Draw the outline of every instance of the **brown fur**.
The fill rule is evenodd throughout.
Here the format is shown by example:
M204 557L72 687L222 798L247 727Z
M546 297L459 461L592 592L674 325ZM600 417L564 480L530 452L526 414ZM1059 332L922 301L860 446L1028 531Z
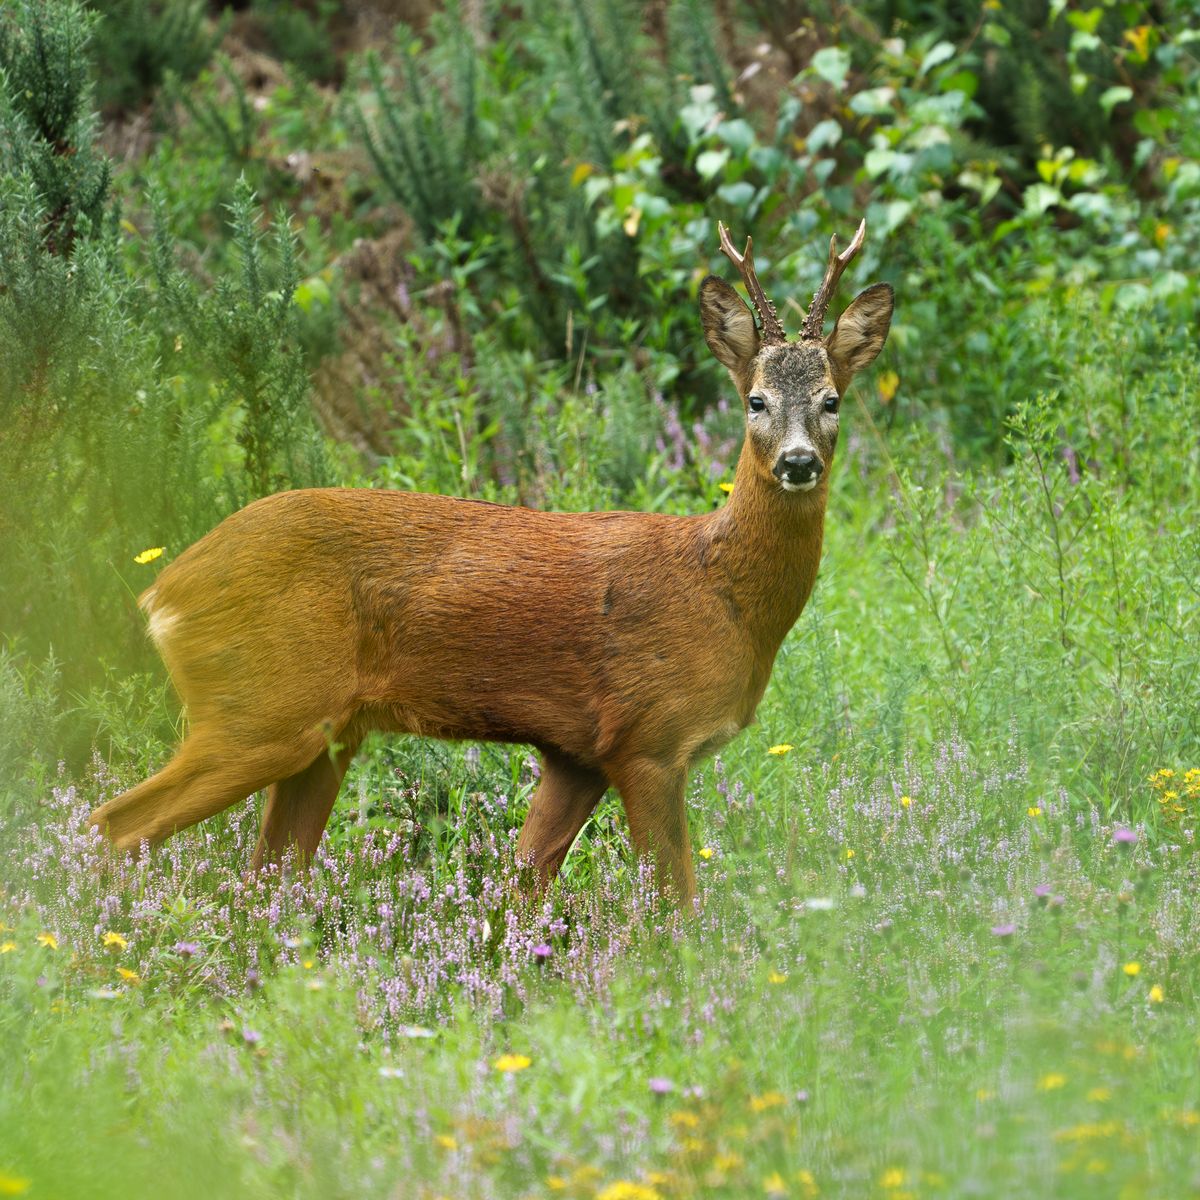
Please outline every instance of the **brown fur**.
M152 778L96 809L91 818L120 849L152 844L269 786L256 864L292 846L303 859L312 855L321 837L345 769L364 734L372 728L428 736L533 744L544 769L517 847L546 885L609 784L620 790L637 852L653 854L660 882L689 904L695 889L685 810L687 770L749 724L767 683L776 652L807 600L819 567L828 473L810 493L788 494L770 472L781 443L801 429L828 462L837 433L818 404L868 336L883 345L877 322L832 356L819 343L759 348L752 315L729 286L710 278L701 291L706 339L746 397L755 386L768 394L775 416L751 419L729 504L695 518L624 512L548 513L437 496L359 489L315 489L268 496L233 515L168 566L140 601L190 719L190 733L173 760Z

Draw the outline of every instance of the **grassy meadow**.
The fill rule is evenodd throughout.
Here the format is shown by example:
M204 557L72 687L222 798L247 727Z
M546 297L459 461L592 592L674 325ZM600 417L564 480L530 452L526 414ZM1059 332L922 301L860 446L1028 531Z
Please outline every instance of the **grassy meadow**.
M379 8L254 3L226 15L202 4L10 0L0 13L0 1196L522 1198L1163 1198L1200 1195L1200 356L1196 344L1200 231L1200 62L1186 5L982 5L962 17L920 5L533 4ZM744 422L733 388L703 347L695 291L706 272L733 275L717 249L716 220L753 235L761 275L790 332L820 277L831 232L845 240L864 214L871 233L834 306L878 278L898 294L889 345L845 399L817 590L782 649L755 724L692 775L687 803L701 899L690 918L663 904L631 850L617 797L604 799L544 900L522 899L513 848L537 775L527 748L376 738L357 757L313 866L250 873L261 796L134 859L106 851L86 814L165 763L185 724L134 603L162 567L229 512L269 491L318 484L411 488L548 508L700 512L725 502Z

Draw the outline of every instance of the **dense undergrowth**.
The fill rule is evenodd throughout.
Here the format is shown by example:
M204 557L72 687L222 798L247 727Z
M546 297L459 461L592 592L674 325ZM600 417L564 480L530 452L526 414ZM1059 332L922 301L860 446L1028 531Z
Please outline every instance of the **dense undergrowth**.
M386 38L334 6L261 3L220 18L194 3L8 1L0 15L0 1194L526 1196L1175 1196L1198 1179L1196 826L1200 797L1200 450L1195 434L1200 72L1186 5L985 4L967 20L916 5L534 4L420 10ZM818 589L782 651L756 723L693 778L688 802L703 902L693 923L661 907L629 851L616 798L604 800L547 900L531 905L515 889L511 848L534 782L526 750L378 738L357 759L313 871L250 877L257 804L238 807L135 864L100 852L85 814L165 761L182 721L133 603L165 563L237 506L279 488L324 483L413 488L554 508L697 512L724 502L743 428L739 404L700 338L695 288L709 269L727 275L714 224L754 233L761 274L791 329L820 276L829 237L866 215L871 235L843 295L879 278L897 288L889 346L845 406Z

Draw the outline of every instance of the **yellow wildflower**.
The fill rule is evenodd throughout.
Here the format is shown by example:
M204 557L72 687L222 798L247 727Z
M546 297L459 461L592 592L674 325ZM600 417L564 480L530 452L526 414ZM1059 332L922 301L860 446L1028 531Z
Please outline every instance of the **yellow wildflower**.
M120 934L111 930L105 932L102 936L102 943L105 948L115 948L119 950L123 950L127 948L128 944L127 940Z
M794 748L792 744L782 743L768 748L767 753L774 756L780 756L785 755Z
M763 1183L763 1190L766 1195L771 1196L784 1196L787 1192L786 1184L779 1172L777 1171L764 1178Z
M1042 811L1039 806L1030 806L1027 810L1027 815L1031 818L1036 818L1041 816Z
M806 1169L801 1169L795 1173L794 1177L796 1181L802 1187L804 1196L811 1198L819 1195L819 1189L817 1185L815 1177L812 1172Z
M978 1102L986 1102L992 1100L996 1093L991 1089L985 1087L981 1087L976 1090L975 1097Z
M436 1144L442 1148L451 1151L457 1149L457 1142L453 1136L446 1134L439 1134L434 1139Z
M885 1170L881 1178L880 1183L881 1187L888 1189L894 1189L904 1187L906 1180L906 1173L902 1168L895 1167Z
M144 565L158 558L164 553L165 547L160 546L147 549L134 556L134 562L140 565Z
M118 975L127 982L138 985L142 982L140 977L135 971L122 967L117 967Z
M1158 983L1149 988L1148 997L1149 1002L1157 1004L1162 1004L1165 998L1163 988Z
M847 847L844 852L844 857L847 862L855 856L855 851Z
M1067 1080L1065 1075L1057 1072L1050 1072L1040 1077L1037 1083L1037 1090L1042 1091L1051 1091L1060 1089L1064 1087Z
M1123 970L1124 974L1129 977L1136 977L1140 972L1141 968L1140 963L1134 961L1124 963Z
M699 850L699 857L706 860L711 858L713 856L714 852L712 848L706 846Z
M786 1097L779 1091L769 1091L758 1096L751 1097L749 1103L751 1111L757 1113L781 1106L786 1103Z
M696 1129L700 1124L700 1118L696 1113L686 1110L681 1110L671 1114L668 1120L670 1124L678 1128Z
M731 494L734 487L733 483L729 482L721 482L719 485L720 489L727 494Z
M36 939L39 945L43 946L52 950L57 950L58 946L58 940L54 934L47 932L43 932L38 934Z
M30 1179L13 1175L0 1171L0 1196L14 1196L21 1195L29 1190L31 1183Z
M1111 1098L1112 1093L1110 1088L1103 1086L1098 1086L1091 1089L1087 1092L1086 1097L1089 1101L1096 1102L1105 1102Z
M565 1191L568 1186L568 1182L564 1177L557 1175L549 1175L546 1180L546 1184L549 1189L553 1191Z
M909 795L902 795L899 802L903 808L907 808L911 807L912 799Z
M495 1070L502 1073L512 1073L524 1070L530 1066L532 1061L528 1056L517 1054L503 1054L492 1064Z
M723 1173L739 1168L744 1162L742 1156L734 1152L720 1152L713 1159L713 1169Z
M768 983L775 985L786 983L788 979L788 974L772 969L768 976Z
M621 1180L608 1185L597 1194L596 1200L661 1200L661 1192L647 1184Z
M0 954L5 954L17 949L17 944L13 941L10 940L0 943Z

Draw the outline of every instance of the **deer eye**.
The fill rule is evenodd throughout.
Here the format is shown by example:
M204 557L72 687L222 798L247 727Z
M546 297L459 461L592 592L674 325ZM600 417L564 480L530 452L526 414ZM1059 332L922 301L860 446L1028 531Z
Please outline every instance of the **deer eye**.
M832 394L825 397L823 407L826 412L834 414L838 412L840 403L840 399L836 394Z
M764 398L761 395L753 394L748 398L748 406L751 412L760 412L764 410L766 406Z

